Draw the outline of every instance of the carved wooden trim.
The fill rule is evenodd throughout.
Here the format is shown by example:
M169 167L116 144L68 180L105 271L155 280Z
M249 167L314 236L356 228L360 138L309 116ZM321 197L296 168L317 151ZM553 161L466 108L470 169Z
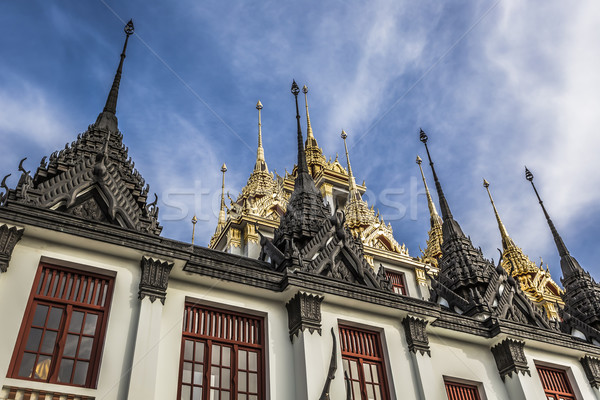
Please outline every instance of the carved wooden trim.
M288 322L290 338L293 342L293 336L298 335L300 331L308 329L311 334L317 331L321 336L321 303L325 297L302 292L298 292L286 305L288 313Z
M141 300L147 295L152 303L158 298L164 304L170 271L174 265L174 262L165 261L149 257L143 256L141 260L141 265L142 273L139 288L139 299Z
M426 330L427 321L423 319L417 318L409 315L401 321L404 327L406 340L410 351L416 354L418 350L423 356L426 352L431 358L428 336Z
M600 389L600 359L589 355L585 355L580 361L582 365L589 382L591 386L597 389Z
M492 353L495 359L497 367L503 381L504 381L507 374L510 378L513 372L531 375L524 352L524 348L525 342L509 338L508 338L491 348Z
M8 265L12 255L12 253L16 244L21 238L24 232L24 228L16 226L5 224L0 224L0 273L6 272L8 268Z

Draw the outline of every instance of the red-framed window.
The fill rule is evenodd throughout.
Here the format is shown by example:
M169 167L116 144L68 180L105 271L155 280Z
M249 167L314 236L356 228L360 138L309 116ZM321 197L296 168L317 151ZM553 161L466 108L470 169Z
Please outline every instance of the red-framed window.
M178 392L178 400L256 400L263 399L265 391L264 326L263 318L186 302L183 324L183 331Z
M547 399L552 400L575 400L576 398L567 376L566 371L558 369L537 365L536 366Z
M345 326L340 326L339 329L343 366L346 385L349 383L351 394L351 399L356 400L387 400L389 396L387 381L385 373L383 353L379 333L366 330Z
M480 400L479 390L477 386L468 384L449 381L445 381L445 385L447 396L449 400Z
M392 288L395 293L403 295L407 295L406 281L404 273L401 272L385 270L386 276L390 281L392 285Z
M95 388L96 384L114 281L113 277L42 263L37 272L9 370L9 376L15 378Z

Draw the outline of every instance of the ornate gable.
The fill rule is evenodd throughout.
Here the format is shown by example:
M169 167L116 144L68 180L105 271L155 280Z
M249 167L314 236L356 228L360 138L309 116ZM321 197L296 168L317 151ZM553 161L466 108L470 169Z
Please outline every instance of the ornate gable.
M69 213L85 219L112 224L146 233L159 235L161 231L157 218L158 213L157 200L148 205L147 200L149 188L128 155L128 150L122 143L123 135L119 132L115 115L118 91L128 38L133 32L133 25L130 20L125 29L127 35L120 62L103 112L99 114L96 122L63 149L43 158L33 177L23 166L25 159L20 162L19 169L22 173L16 188L11 190L3 185L7 192L2 200L4 204L17 202Z

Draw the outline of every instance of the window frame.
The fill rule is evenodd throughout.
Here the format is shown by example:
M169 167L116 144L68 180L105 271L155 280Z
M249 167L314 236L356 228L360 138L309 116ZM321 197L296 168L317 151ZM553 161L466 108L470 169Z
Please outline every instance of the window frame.
M264 316L242 312L234 311L210 305L203 304L188 300L185 304L180 355L178 380L177 399L181 399L183 385L194 387L193 374L191 383L183 383L184 362L197 363L194 353L192 361L185 359L185 348L186 340L192 341L195 347L197 343L204 343L203 360L202 394L201 399L210 399L211 388L215 388L210 382L212 362L212 347L216 344L222 348L227 347L231 348L230 363L230 400L236 399L239 393L238 374L240 368L238 362L240 350L247 352L247 356L252 352L257 353L257 399L263 399L266 395L267 364L266 359L266 322ZM255 327L259 333L253 337L260 342L256 344L214 336L210 336L199 332L194 333L187 330L190 324L197 324L197 330L200 331L202 322L194 320L189 321L190 313L195 309L198 314L204 312L222 314L222 317L239 318L246 320L254 320L259 324ZM223 333L222 325L218 325L216 329ZM255 372L248 369L247 363L247 370L242 370L248 374ZM219 368L224 366L220 363Z
M93 389L97 387L99 374L114 290L115 275L95 268L77 265L76 267L59 265L53 261L49 262L42 259L38 265L14 348L8 370L7 377L14 379ZM19 370L25 352L32 354L26 347L30 332L33 327L33 322L38 305L61 308L63 312L60 319L52 355L48 376L44 379L19 376ZM83 336L93 336L93 341L89 360L83 360L89 363L84 384L57 381L62 359L79 360L77 350L74 356L64 356L65 344L69 332L71 319L74 311L80 311L84 313L84 317L91 311L98 316L94 335L84 334L82 325L79 332L78 348ZM96 302L100 300L100 292L104 299L104 306L88 304L70 299L57 298L51 295L37 294L38 290L43 292L47 283L49 292L64 292L63 298L73 289L79 293L72 292L68 297L79 297L81 287L74 288L69 285L68 274L75 275L87 280L85 291L83 297L88 297L90 286L90 281L103 280L107 282L106 287L100 290ZM44 270L56 271L48 282L48 274L43 274ZM36 359L41 352L42 339L40 337ZM94 283L95 289L89 296L92 298L99 283ZM73 380L75 369L75 364L70 374ZM66 276L64 286L61 285L62 276ZM46 332L46 323L42 328Z
M448 400L483 400L486 398L482 396L480 385L475 382L464 382L466 381L444 378L444 384ZM451 395L449 391L450 388L465 389L470 390L474 390L474 392L467 395L471 396L473 393L476 397L450 397Z
M558 399L565 396L569 399L575 400L579 399L575 392L573 384L569 378L568 370L565 368L550 366L542 364L535 363L536 370L538 374L540 382L546 396L551 395ZM542 371L552 372L560 374L564 379L567 386L571 393L557 391L551 388L546 388L544 381L548 378Z
M386 277L390 282L394 291L394 293L405 296L408 296L408 292L406 276L404 272L388 269L386 267L385 271ZM400 293L397 292L396 289L400 289ZM396 283L395 280L402 282L400 283Z
M342 363L346 360L354 360L359 361L357 365L361 399L354 399L354 392L351 393L351 399L358 400L367 399L366 387L367 383L365 379L363 366L365 361L372 365L376 365L378 370L380 383L382 400L390 400L390 388L387 376L386 363L380 332L344 324L338 324L338 331L340 339L340 344ZM366 336L371 334L374 338L374 347L372 351L377 354L371 355L353 352L346 349L346 339L343 330L345 330L360 337L360 342L359 346L368 346ZM344 382L346 386L348 381L347 375L344 370ZM354 378L349 381L356 381Z

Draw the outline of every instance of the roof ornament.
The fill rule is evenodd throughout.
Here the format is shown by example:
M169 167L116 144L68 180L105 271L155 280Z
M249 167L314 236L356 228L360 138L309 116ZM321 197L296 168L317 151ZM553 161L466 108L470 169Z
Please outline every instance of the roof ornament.
M428 187L421 164L422 164L422 160L417 154L416 162L419 166L426 193L430 215L430 229L428 233L428 238L425 250L421 250L423 256L422 261L428 262L438 267L438 262L442 254L441 248L443 241L442 224L442 220L437 211Z
M192 234L192 238L191 242L192 246L194 244L195 230L196 222L197 224L198 220L195 214L191 220L193 227Z
M436 174L433 161L432 161L429 150L427 145L428 137L424 131L420 128L420 140L425 146L431 169L433 174L437 192L438 192L440 206L442 213L443 220L449 219L453 219L450 209L448 205L440 183Z
M268 172L264 154L264 151L262 143L261 115L261 111L263 107L262 102L261 104L260 99L257 103L256 108L258 111L258 141L257 158L255 166L255 171L263 171Z
M304 92L307 123L307 144L312 144L313 140L316 147L316 140L314 137L312 129L309 115L309 111L307 98L308 88L305 84L302 89L303 94Z
M97 127L104 128L115 131L117 130L117 120L115 116L119 89L124 60L126 56L126 52L129 36L134 33L134 26L131 19L124 28L126 36L122 52L120 56L120 61L114 78L113 83L106 101L106 103L102 113L100 113L96 122Z
M555 227L545 207L533 182L534 177L530 170L525 166L525 177L531 184L538 199L540 205L543 211L552 234L560 256L561 258L561 269L565 278L573 272L584 271L579 264L570 254L564 242Z
M349 188L350 192L349 195L354 195L358 193L356 185L355 178L353 175L350 161L349 156L349 154L346 141L347 135L346 133L343 129L341 133L341 138L343 139L345 150L348 168L349 178L348 176L349 184Z

